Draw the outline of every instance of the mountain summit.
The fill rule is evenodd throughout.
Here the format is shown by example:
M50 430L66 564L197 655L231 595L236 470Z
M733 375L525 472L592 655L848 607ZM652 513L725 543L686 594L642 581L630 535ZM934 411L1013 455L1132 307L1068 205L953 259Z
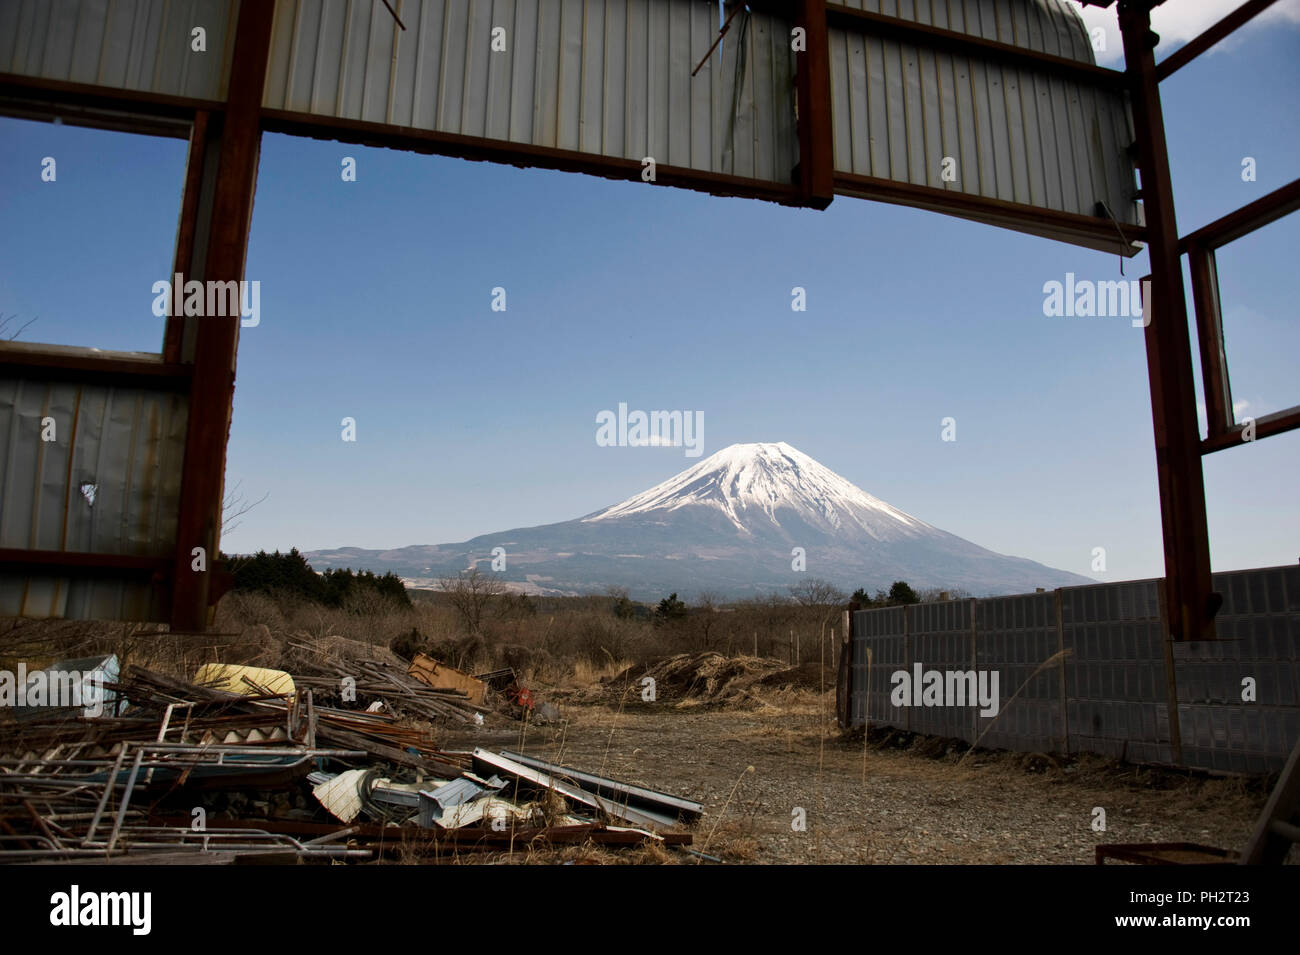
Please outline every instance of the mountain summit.
M397 573L418 587L475 565L489 572L495 547L506 551L505 579L525 591L568 594L600 592L611 586L626 587L633 599L652 600L674 591L689 596L704 590L730 597L768 593L816 576L850 591L862 586L871 591L903 578L916 587L962 588L976 595L1022 592L1091 582L1086 578L1023 559L996 554L926 523L874 497L794 447L780 442L731 445L644 492L575 520L485 535L459 544L404 547L390 552L349 548L311 552L307 555L317 570L344 566Z
M780 526L783 510L806 526L815 526L826 532L861 531L878 540L894 539L908 530L935 529L877 499L792 446L780 443L733 444L655 487L581 520L589 522L671 513L681 508L698 506L716 509L727 516L739 531L751 534L750 523Z

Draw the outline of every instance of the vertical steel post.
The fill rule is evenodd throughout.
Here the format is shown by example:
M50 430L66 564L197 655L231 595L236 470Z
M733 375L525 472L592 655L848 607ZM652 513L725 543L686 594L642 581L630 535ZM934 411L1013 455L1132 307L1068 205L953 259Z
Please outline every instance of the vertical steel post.
M796 52L796 95L800 156L797 179L806 205L816 209L825 209L834 198L832 116L831 118L829 47L825 0L800 0L797 26L804 28L804 49Z
M195 334L194 366L179 507L170 622L173 630L202 630L207 626L210 586L218 552L227 442L232 405L240 315L199 317ZM240 4L226 107L220 127L218 175L206 237L205 281L243 280L260 146L260 110L268 62L275 3L246 0ZM204 548L203 570L195 570L194 548Z
M1119 15L1136 136L1151 269L1150 300L1144 306L1146 340L1161 507L1165 561L1166 625L1170 639L1182 641L1214 638L1213 618L1222 599L1212 592L1208 534L1192 361L1177 229L1161 103L1153 49L1160 38L1149 29L1152 0L1121 0Z

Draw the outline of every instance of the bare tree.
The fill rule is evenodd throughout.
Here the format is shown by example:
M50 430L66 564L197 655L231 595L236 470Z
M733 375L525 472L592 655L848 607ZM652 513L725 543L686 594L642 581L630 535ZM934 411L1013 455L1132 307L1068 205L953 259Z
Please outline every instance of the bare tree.
M241 490L242 480L228 490L222 505L222 521L221 532L223 536L231 532L239 526L238 519L263 502L269 497L269 492L256 501L250 503Z
M453 577L444 577L439 580L440 588L462 619L469 636L476 637L481 633L482 621L486 610L497 597L503 593L504 589L500 578L493 574L483 574L476 566Z
M13 327L12 323L16 320L17 315L12 315L6 316L0 313L0 338L9 341L13 341L17 340L18 336L38 319L33 318L11 331Z
M700 634L700 644L705 651L714 649L712 642L712 633L717 625L718 619L717 613L720 606L720 597L712 591L703 591L698 594L694 602L694 606L698 612L696 618L696 625Z
M843 604L847 598L843 591L827 581L817 578L811 578L798 584L791 585L788 590L792 598L800 605L806 607L822 607Z

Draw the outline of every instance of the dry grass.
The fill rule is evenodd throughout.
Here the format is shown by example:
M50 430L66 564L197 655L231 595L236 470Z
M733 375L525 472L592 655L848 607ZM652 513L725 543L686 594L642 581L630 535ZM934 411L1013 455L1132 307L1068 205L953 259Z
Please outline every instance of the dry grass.
M562 676L556 683L560 688L585 688L611 678L627 669L631 665L631 661L610 659L597 664L582 658L573 661L572 670Z
M708 853L732 862L744 863L757 861L759 852L759 841L752 816L722 822L711 836Z

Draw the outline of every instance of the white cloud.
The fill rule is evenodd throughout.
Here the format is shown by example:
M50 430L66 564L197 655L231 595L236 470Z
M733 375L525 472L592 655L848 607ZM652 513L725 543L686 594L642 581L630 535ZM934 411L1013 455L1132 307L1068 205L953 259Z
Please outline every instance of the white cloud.
M1243 0L1172 0L1152 11L1152 28L1162 38L1157 50L1157 60L1169 55L1172 51L1198 35L1240 6ZM1122 66L1122 45L1115 8L1084 7L1076 0L1070 0L1080 13L1090 32L1099 26L1105 30L1105 49L1096 53L1097 63L1108 66ZM1258 29L1269 24L1284 23L1300 26L1300 0L1281 0L1253 19L1243 30ZM1213 49L1207 56L1240 42L1241 33L1237 33Z

